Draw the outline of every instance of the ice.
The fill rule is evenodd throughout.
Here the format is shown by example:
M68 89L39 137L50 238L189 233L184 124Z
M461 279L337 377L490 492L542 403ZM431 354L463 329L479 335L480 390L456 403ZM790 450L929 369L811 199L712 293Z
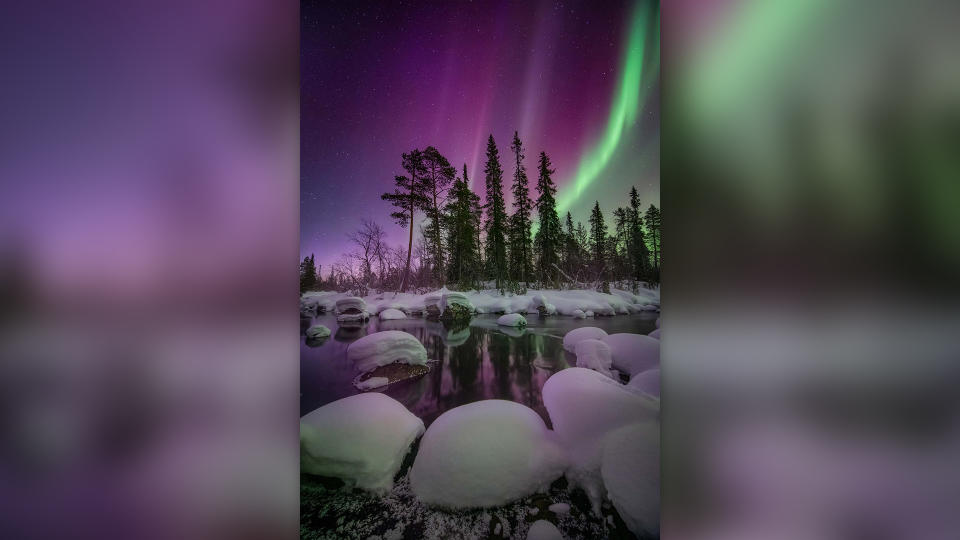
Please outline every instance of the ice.
M658 537L660 506L659 502L660 484L659 480L660 462L660 447L659 426L657 422L645 422L623 427L607 435L604 440L601 464L601 473L608 496L629 529L638 536L648 533Z
M659 340L645 335L625 333L607 335L601 339L611 348L613 362L613 366L622 372L632 375L654 368L659 367Z
M652 331L647 335L649 336L659 340L660 338L660 330L661 329L657 328L656 329Z
M355 387L362 391L364 391L382 387L389 384L389 379L386 377L371 377L362 381L358 381L355 383Z
M607 344L597 339L583 339L576 343L575 351L577 359L576 364L579 367L591 369L596 371L608 377L614 378L611 368L612 362L611 350Z
M562 535L555 525L548 521L544 520L539 520L531 524L527 536L527 540L564 540Z
M403 319L407 318L406 314L402 311L398 309L393 308L389 308L380 312L379 315L380 320L394 320Z
M396 362L422 365L426 364L427 358L426 348L412 335L398 330L388 330L367 335L350 344L347 349L347 356L359 371L364 372L370 371L378 367Z
M417 456L410 473L410 485L417 497L428 504L454 508L494 507L548 488L551 482L562 475L565 465L564 454L538 414L524 405L504 400L484 400L450 409L433 422L421 442Z
M551 504L548 508L550 511L556 514L567 514L570 510L570 504L559 502L561 503L557 503Z
M498 318L497 323L498 325L512 327L526 326L527 322L525 318L521 314L517 313L510 313L502 316Z
M658 397L660 396L660 370L657 368L642 372L632 376L627 386L628 388L643 392Z
M577 367L560 370L548 378L542 389L543 401L557 435L567 452L571 467L566 474L571 483L582 487L590 498L595 510L599 512L599 504L602 499L603 491L599 468L601 445L604 435L620 427L658 417L659 401L652 397L629 390L622 384L593 370Z
M378 492L387 492L392 486L392 482L411 443L424 432L424 423L394 399L379 393L367 393L347 397L318 408L300 419L301 472L339 478L349 485Z
M305 332L306 338L314 340L328 338L331 334L330 329L325 326L321 325L315 325L310 328Z
M576 351L575 347L578 342L585 339L601 339L607 335L607 332L600 328L594 327L582 327L570 331L563 337L563 345L564 349L572 353Z

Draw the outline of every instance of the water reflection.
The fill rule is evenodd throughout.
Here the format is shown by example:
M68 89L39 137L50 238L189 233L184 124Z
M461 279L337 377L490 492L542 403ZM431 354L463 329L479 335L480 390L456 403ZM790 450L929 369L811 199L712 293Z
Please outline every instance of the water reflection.
M598 326L610 333L622 332L647 333L653 330L656 314L643 313L583 321L570 318L529 316L527 329L520 329L496 326L496 316L475 317L469 324L454 324L415 318L380 322L375 316L370 321L338 323L333 315L319 315L305 324L301 319L301 333L314 324L322 324L334 330L334 338L321 344L301 342L301 415L337 399L358 393L351 383L357 372L346 357L347 345L365 335L382 330L400 330L410 333L423 343L431 361L431 371L424 376L390 385L383 392L399 401L428 424L443 412L457 406L484 399L505 399L525 404L535 410L549 423L542 401L541 388L552 373L575 364L575 358L562 348L562 336L571 329L583 326Z

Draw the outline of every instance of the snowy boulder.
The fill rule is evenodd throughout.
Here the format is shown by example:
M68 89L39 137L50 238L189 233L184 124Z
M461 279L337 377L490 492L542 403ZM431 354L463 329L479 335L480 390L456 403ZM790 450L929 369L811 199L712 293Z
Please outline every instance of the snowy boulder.
M595 312L592 310L588 310L585 312L585 316L588 317L593 317L595 316Z
M422 439L417 456L410 473L410 485L415 495L425 503L453 508L470 508L499 506L547 488L554 480L562 475L565 465L563 453L555 441L554 435L536 412L518 403L502 400L486 400L459 406L444 413L433 422Z
M512 313L501 316L497 319L497 324L501 326L515 327L526 326L527 322L525 318L520 314L518 313Z
M583 339L576 343L575 351L577 359L576 364L579 367L591 369L611 378L615 378L611 371L612 361L611 351L608 345L598 339Z
M423 422L394 399L377 392L347 397L318 408L300 419L301 472L339 478L349 485L377 492L387 492L392 486L392 482L412 442L425 431Z
M427 360L426 349L415 337L408 333L396 330L388 330L367 335L350 344L347 349L347 356L359 371L364 372L371 371L377 367L397 362L418 365L425 365Z
M464 307L472 311L474 307L468 299L466 295L460 292L452 291L446 291L441 296L439 302L439 307L441 311L445 311L452 306L456 305Z
M660 369L652 369L633 375L627 385L627 388L652 395L658 397L660 396Z
M647 336L652 337L659 340L660 338L660 328L656 328L656 329L652 331Z
M609 498L629 529L639 537L645 533L659 536L660 496L660 450L659 424L652 422L645 422L624 427L608 434L603 441L603 449L601 461L601 475Z
M660 343L657 339L645 335L625 333L607 335L602 339L612 350L613 366L622 372L632 375L654 368L659 367Z
M563 345L564 349L572 353L576 352L576 344L580 341L586 339L595 339L600 340L607 335L607 332L600 328L594 327L581 327L568 332L563 339Z
M380 312L379 316L380 320L394 320L403 319L407 318L406 314L398 309L393 308L389 308Z
M337 319L339 322L352 321L360 321L369 319L369 314L366 310L366 304L362 298L354 297L347 297L336 300L336 305Z
M572 311L572 316L577 319L582 319L586 318L586 315L584 311L580 309L576 309Z
M559 371L548 378L542 389L543 400L556 433L567 452L571 467L565 474L570 482L583 488L590 498L595 510L599 510L599 504L602 499L603 491L599 472L601 444L604 436L618 428L657 417L659 412L659 402L655 398L631 391L618 382L595 371L583 368L575 367Z
M538 520L531 525L527 534L527 540L564 540L564 538L559 530L555 525L548 521L544 520Z
M306 339L317 340L329 338L331 334L331 330L325 326L321 325L316 325L309 328L305 333Z

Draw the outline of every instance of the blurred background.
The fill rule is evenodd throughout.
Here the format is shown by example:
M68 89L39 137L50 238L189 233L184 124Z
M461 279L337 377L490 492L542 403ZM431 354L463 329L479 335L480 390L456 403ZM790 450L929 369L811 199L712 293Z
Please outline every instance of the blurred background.
M297 296L299 147L298 4L258 0L146 3L52 1L0 7L0 368L0 533L5 538L277 538L297 535ZM956 59L960 10L955 2L676 0L662 6L662 204L667 209L663 286L663 535L667 538L955 538L960 526L960 444L957 277L960 266L960 67Z

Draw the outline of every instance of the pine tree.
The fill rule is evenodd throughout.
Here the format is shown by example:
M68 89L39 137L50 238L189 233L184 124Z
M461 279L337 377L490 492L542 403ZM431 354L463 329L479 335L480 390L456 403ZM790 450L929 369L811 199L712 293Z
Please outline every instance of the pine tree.
M541 152L539 163L539 173L537 187L539 194L536 204L539 220L539 227L534 242L538 265L539 277L542 283L556 282L557 272L557 267L560 263L563 235L559 218L557 214L555 197L556 187L550 176L556 171L550 169L551 162L545 152Z
M315 265L315 259L313 253L309 256L304 258L300 264L299 271L300 291L303 292L311 290L314 290L317 284L317 269Z
M395 189L393 193L385 193L381 195L382 199L391 203L397 210L390 214L399 226L409 228L409 239L405 266L400 288L401 293L405 291L409 283L410 265L413 242L414 216L417 209L423 208L426 204L427 200L424 194L423 177L425 173L421 151L416 149L408 153L402 154L402 166L407 172L409 176L395 176Z
M424 194L427 200L424 209L428 219L428 224L424 229L424 233L431 256L433 278L436 284L442 283L444 275L444 253L442 223L442 206L446 192L455 177L455 169L443 155L433 146L429 146L423 152L423 161L425 172L423 178Z
M640 205L639 196L635 187L632 187L630 193L630 234L628 251L633 273L634 279L639 280L648 276L650 271L650 258L646 240L643 230L642 223L643 219L640 213Z
M484 172L485 176L486 199L484 207L486 211L486 221L484 225L486 232L486 250L487 264L489 275L494 279L496 288L501 289L507 277L507 256L506 237L508 225L502 182L502 171L497 147L491 133L488 139Z
M511 147L515 157L515 173L512 188L514 212L511 217L509 254L510 260L510 276L513 281L528 283L531 276L530 262L532 249L530 236L531 230L531 216L533 204L529 196L528 181L523 163L524 155L522 145L516 130Z
M647 230L650 236L650 240L653 262L655 269L655 273L659 274L659 270L661 263L661 214L660 209L651 204L648 208L645 214L644 219Z
M579 266L579 253L576 236L571 213L568 210L565 221L564 246L564 268L568 275L573 276Z
M615 231L608 245L610 249L609 255L612 260L613 273L616 278L629 276L632 272L631 258L630 258L633 239L632 225L633 221L631 218L632 211L626 207L618 207L614 212L614 219Z
M592 253L592 261L596 272L603 272L607 256L606 246L607 234L607 226L605 225L604 218L597 201L593 209L589 220L590 224L590 246Z
M479 204L479 197L470 190L468 181L466 165L464 165L463 178L456 178L450 191L450 200L445 209L446 213L447 245L449 255L448 278L460 285L461 290L475 283L476 279L477 261L476 239L477 221L475 211Z

